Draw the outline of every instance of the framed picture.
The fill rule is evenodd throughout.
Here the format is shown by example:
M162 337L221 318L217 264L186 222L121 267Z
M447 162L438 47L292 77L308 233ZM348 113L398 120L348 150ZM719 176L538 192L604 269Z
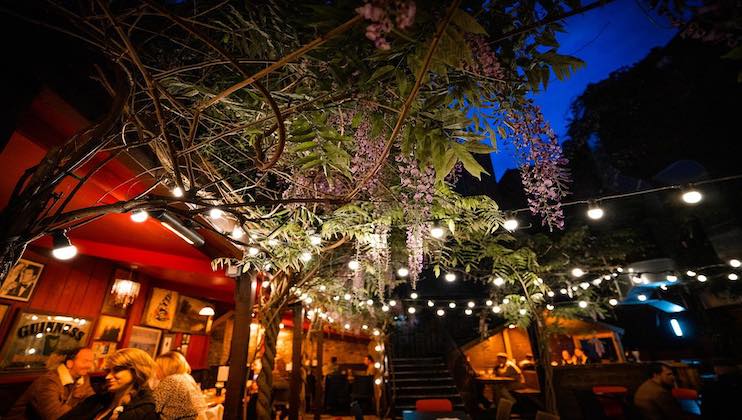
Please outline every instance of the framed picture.
M47 364L55 352L66 350L86 345L93 325L93 320L89 318L81 318L65 315L32 310L22 310L18 315L3 344L2 355L0 359L0 371L9 372L43 370L48 368Z
M113 342L119 342L125 329L126 319L105 315L101 315L97 323L93 336L94 340Z
M0 285L0 298L10 299L24 301L29 301L38 281L44 266L38 263L23 259L20 259L18 263L11 269L6 277Z
M158 329L139 326L133 326L129 342L127 347L137 348L145 351L154 359L157 355L157 351L162 333L162 331Z
M124 317L126 316L128 307L126 308L114 304L114 297L113 293L111 293L115 279L108 285L107 291L101 311L101 313L115 316Z
M209 305L207 302L181 295L179 301L175 318L171 330L188 333L205 333L208 317L206 316L199 315L199 311L204 307Z
M99 371L103 370L105 362L106 357L111 354L115 352L117 347L117 343L104 341L94 341L91 347L94 354L94 358L95 370Z
M4 304L0 304L0 325L1 325L10 308L10 305Z
M175 338L176 334L172 333L166 333L164 334L163 335L161 345L160 344L159 354L163 354L172 350L172 345Z
M143 316L141 321L145 325L160 328L168 330L172 328L178 303L178 293L173 291L157 288L153 289Z

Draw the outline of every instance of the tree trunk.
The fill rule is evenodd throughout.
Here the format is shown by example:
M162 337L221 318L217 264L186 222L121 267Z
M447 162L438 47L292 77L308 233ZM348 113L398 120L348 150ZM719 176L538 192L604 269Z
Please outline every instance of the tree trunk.
M236 279L235 296L235 319L230 352L230 367L228 380L226 385L225 418L236 419L242 418L247 374L247 359L249 346L250 328L252 320L253 300L255 295L257 283L257 273L253 271L249 273L243 273Z
M257 380L258 387L257 420L271 420L272 405L273 371L275 362L277 338L280 329L281 315L285 307L284 301L281 300L271 307L267 305L261 315L261 324L264 329L264 350L261 359L261 370ZM281 294L283 289L287 289L286 284L282 284L283 288L278 284L274 293ZM289 283L286 277L277 280L279 282L284 283Z
M539 350L539 365L543 368L544 380L542 388L544 395L545 403L545 407L547 411L554 414L558 414L558 410L554 386L553 379L553 368L551 364L551 353L549 347L549 336L546 332L544 319L539 315L536 319L535 332L537 339Z

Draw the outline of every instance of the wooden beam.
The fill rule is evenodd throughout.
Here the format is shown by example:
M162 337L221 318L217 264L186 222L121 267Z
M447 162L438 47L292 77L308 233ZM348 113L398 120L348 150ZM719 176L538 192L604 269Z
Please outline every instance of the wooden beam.
M257 285L257 272L253 271L240 274L235 280L236 284L235 291L235 314L229 361L229 373L226 390L224 419L242 419L244 398L248 371L247 364L251 322L254 299Z
M316 343L317 347L316 352L316 356L317 364L314 375L316 379L315 383L314 404L314 420L320 420L323 406L323 362L323 352L324 330L324 326L320 320L319 322L319 327L315 333L316 335Z
M302 356L303 308L300 303L291 306L293 313L293 325L292 352L292 368L290 380L289 409L289 420L298 420L301 401L302 371Z

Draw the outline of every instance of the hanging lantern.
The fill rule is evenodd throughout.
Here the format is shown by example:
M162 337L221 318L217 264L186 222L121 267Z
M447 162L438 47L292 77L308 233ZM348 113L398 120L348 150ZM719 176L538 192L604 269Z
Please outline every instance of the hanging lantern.
M125 308L135 300L139 293L140 289L140 284L131 280L121 279L116 279L111 290L111 294L114 295L114 305Z

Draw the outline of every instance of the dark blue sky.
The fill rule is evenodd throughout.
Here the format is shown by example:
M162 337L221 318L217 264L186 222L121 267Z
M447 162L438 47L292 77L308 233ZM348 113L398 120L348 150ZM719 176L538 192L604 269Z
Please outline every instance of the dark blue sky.
M586 67L580 70L564 81L560 81L552 74L547 91L533 96L562 142L563 141L570 116L569 108L572 101L584 91L588 84L603 80L613 71L625 66L629 66L644 58L653 47L665 45L674 35L676 30L668 25L666 21L658 20L656 15L648 15L641 9L636 0L618 0L605 6L571 18L566 21L567 32L557 35L560 45L559 53L577 56L586 62ZM512 152L504 144L498 144L498 153L491 154L495 175L498 180L507 169L516 167Z

